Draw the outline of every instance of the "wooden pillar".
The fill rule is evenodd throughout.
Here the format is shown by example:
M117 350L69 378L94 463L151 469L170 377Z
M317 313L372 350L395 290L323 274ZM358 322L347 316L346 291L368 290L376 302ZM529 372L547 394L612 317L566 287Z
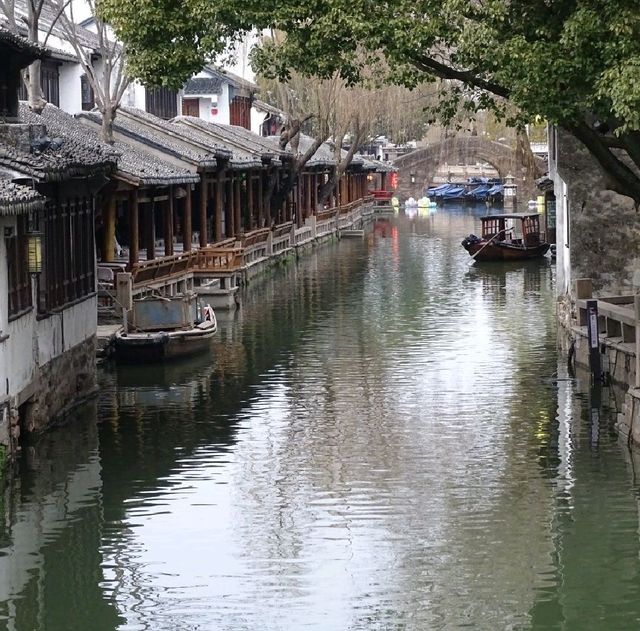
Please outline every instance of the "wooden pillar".
M255 182L253 174L249 173L247 180L247 203L248 209L249 227L248 225L249 230L254 230L256 223L256 212L254 206L254 186Z
M129 194L128 204L130 229L129 240L129 269L131 269L137 265L139 258L139 215L138 194L138 190L136 189Z
M315 176L309 173L307 173L305 177L305 211L304 216L305 218L309 216L313 215L313 197L312 193L313 183Z
M318 174L314 171L312 178L312 187L311 185L312 192L311 213L314 217L317 213L318 195Z
M145 224L145 239L146 257L149 261L155 259L155 203L154 192L152 189L150 197L150 201L147 205L145 216L146 219Z
M215 187L215 204L214 227L214 240L217 242L222 240L222 223L223 201L223 175L222 171L219 171L216 178Z
M267 172L260 172L258 179L258 228L262 228L263 226L264 211L265 207L264 192L264 179L267 175Z
M290 191L287 197L287 202L285 208L285 216L283 222L293 221L294 201L294 193L298 191Z
M227 176L226 189L225 212L225 237L229 238L235 236L233 223L234 211L234 190L233 182L234 184L233 174L230 170Z
M183 231L183 251L187 252L191 250L192 244L192 197L191 184L186 184L185 186L186 194L184 200Z
M242 210L241 180L240 174L235 178L234 187L234 235L237 236L241 234L242 230L241 214Z
M108 200L104 207L104 229L102 249L102 262L113 262L115 258L115 235L116 213L116 198L113 193Z
M208 180L204 174L201 176L200 191L200 197L199 220L200 226L199 243L200 247L206 247L208 242L207 235L208 231L207 220L208 187Z
M164 216L164 250L165 256L170 256L174 254L173 240L174 228L174 187L169 185L167 193L168 195Z
M381 186L381 190L386 190L386 173L384 172L383 171L380 175Z

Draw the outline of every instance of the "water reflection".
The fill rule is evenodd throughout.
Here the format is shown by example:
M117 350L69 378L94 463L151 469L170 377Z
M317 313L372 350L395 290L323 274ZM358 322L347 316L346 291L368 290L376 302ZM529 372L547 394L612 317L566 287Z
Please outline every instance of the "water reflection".
M101 557L99 552L103 525L101 494L102 483L95 404L84 406L76 412L71 422L56 432L55 440L49 435L25 448L18 476L8 480L3 497L4 519L0 528L0 629L63 629L76 630L117 628L122 621L115 607L104 596L97 579L101 572Z
M366 239L337 243L250 285L239 312L222 323L212 356L161 367L112 367L102 373L97 427L87 423L84 447L72 444L76 434L45 436L47 456L32 460L25 475L30 489L11 492L1 563L8 556L25 564L25 579L8 582L2 612L10 629L50 628L87 628L85 608L107 629L313 629L590 628L622 628L640 614L637 486L630 459L611 431L611 400L605 392L595 444L587 395L555 359L553 269L546 262L496 266L476 266L459 244L486 210L455 207L422 216L379 219ZM67 509L54 537L42 531L23 558L18 541L20 511L37 513L52 491L90 462L95 469L85 482L81 510ZM74 595L59 596L67 611L66 626L56 616L57 603L40 597L65 585L63 574L83 578ZM51 559L46 572L41 571L40 557ZM51 458L61 473L50 477ZM66 558L55 556L63 542Z

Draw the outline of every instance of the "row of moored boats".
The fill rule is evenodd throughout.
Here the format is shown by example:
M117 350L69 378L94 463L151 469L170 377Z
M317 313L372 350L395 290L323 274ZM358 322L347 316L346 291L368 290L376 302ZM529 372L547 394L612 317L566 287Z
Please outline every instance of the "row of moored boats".
M503 186L502 181L498 178L486 178L479 177L475 178L470 178L466 184L448 183L437 186L429 187L426 192L427 196L438 201L454 201L485 202L487 201L496 202L503 200Z

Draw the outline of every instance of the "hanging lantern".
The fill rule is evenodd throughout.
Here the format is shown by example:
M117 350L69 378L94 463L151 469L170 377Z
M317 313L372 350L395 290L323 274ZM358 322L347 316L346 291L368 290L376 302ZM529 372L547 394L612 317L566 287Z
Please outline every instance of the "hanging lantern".
M39 232L32 232L27 234L27 254L28 270L29 274L40 274L42 271L42 234Z

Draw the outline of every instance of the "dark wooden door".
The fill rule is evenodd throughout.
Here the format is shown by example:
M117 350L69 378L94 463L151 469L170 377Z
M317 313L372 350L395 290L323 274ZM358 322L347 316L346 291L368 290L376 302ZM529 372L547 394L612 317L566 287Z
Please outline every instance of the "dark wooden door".
M199 117L199 99L183 99L182 104L182 115L184 116Z

